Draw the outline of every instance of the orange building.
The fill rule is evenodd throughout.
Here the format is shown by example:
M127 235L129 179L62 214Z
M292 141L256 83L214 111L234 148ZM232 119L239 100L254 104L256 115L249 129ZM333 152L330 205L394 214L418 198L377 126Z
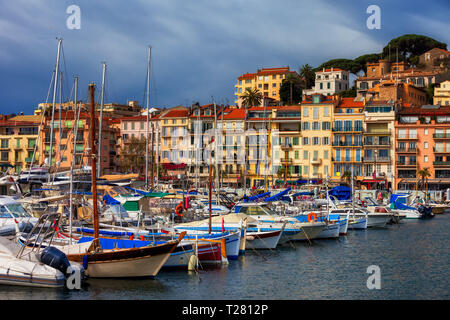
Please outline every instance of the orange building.
M414 190L418 185L421 190L420 184L421 178L417 176L417 171L427 168L431 175L428 179L429 186L431 190L442 190L450 187L450 107L430 105L425 105L421 107L412 107L404 108L397 113L397 118L395 122L396 148L396 165L395 186L399 189L403 189Z
M366 99L371 99L374 101L387 101L392 100L410 104L416 106L421 106L426 104L427 94L424 90L413 85L411 81L403 82L392 80L385 80L380 83L376 84L373 88L367 90Z
M63 111L60 118L59 112L55 112L54 116L53 131L53 138L50 140L52 116L46 115L43 122L43 126L39 140L39 164L54 165L55 171L62 171L70 169L73 160L75 168L79 168L83 166L90 166L90 155L88 154L89 142L89 131L91 124L90 114L81 112L79 119L76 124L74 111ZM112 119L104 117L102 123L102 137L101 150L100 165L100 175L111 173L117 171L116 154L117 143L120 132L118 128L112 124ZM98 140L99 116L96 119L96 140ZM52 142L52 153L50 162L50 142ZM77 132L75 137L75 126ZM74 139L75 141L75 151L74 148Z

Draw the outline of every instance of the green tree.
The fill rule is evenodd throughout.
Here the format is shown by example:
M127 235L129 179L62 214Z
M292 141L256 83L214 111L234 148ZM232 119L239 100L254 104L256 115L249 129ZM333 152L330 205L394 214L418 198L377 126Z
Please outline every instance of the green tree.
M447 49L447 44L438 41L432 38L426 36L414 34L406 34L399 37L392 39L383 49L383 57L387 58L390 56L390 61L396 61L397 57L396 58L397 48L398 50L398 60L407 62L414 65L417 65L419 56L429 50L435 48Z
M242 96L242 103L245 107L258 106L260 105L263 97L262 96L261 92L256 88L250 89L252 88L247 88Z
M353 87L347 90L339 92L338 95L344 98L347 97L356 97L357 95L357 91L355 86L353 86Z
M355 74L361 70L361 65L358 63L350 59L333 59L323 63L318 67L313 70L317 71L321 71L324 67L325 69L332 68L330 67L343 69Z
M312 67L308 64L305 64L300 67L299 72L300 77L304 78L305 80L306 89L307 88L311 88L314 86L315 82L315 73Z
M351 184L351 173L350 171L346 171L341 175L341 179L343 182L344 180L346 184L350 186Z
M438 85L435 83L430 83L427 87L426 89L427 101L428 104L433 104L434 92L434 88Z
M120 149L119 167L122 172L136 172L140 174L145 173L146 138L145 137L137 138L133 136L124 142L124 146Z
M296 77L290 74L282 82L279 92L280 100L284 105L289 104L291 105L300 102L302 98L302 84L300 78Z

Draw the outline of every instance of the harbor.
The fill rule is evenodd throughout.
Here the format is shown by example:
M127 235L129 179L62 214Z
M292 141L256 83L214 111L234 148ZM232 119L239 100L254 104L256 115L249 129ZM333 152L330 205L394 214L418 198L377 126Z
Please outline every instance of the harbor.
M112 312L125 311L128 316L142 313L173 318L240 316L280 316L282 310L301 317L304 311L361 314L341 302L393 301L449 300L450 220L450 62L448 19L444 14L449 5L440 0L425 10L419 10L423 4L300 2L223 2L174 0L169 2L83 3L7 3L0 21L0 212L0 301L35 301L29 312L54 310L38 303L60 301L64 310ZM331 309L313 305L315 301L339 301ZM364 312L388 312L383 308L365 306Z

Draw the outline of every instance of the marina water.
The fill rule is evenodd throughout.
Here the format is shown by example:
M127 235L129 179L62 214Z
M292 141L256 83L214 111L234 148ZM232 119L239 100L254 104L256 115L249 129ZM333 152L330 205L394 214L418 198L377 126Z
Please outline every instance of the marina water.
M312 245L297 242L290 246L279 247L275 250L261 250L257 251L247 248L246 254L227 266L199 271L198 273L179 270L161 271L155 279L91 279L79 290L34 288L11 286L0 286L0 299L39 299L126 300L151 299L172 300L210 300L269 299L273 300L296 299L450 299L448 270L450 258L448 230L450 229L450 214L441 214L430 220L403 220L400 224L378 229L358 230L350 230L347 236L332 240L314 240ZM369 290L367 286L367 281L371 274L366 271L371 264L380 267L381 288Z

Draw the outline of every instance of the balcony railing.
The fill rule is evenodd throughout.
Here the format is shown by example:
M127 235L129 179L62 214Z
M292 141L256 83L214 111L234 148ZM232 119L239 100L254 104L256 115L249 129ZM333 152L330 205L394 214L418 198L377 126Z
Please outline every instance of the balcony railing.
M408 148L410 149L402 148L396 148L396 152L403 153L417 153L418 151L418 149L416 148Z
M407 161L403 162L398 161L396 162L397 166L416 166L417 164L417 162L405 162Z
M436 153L450 153L450 150L445 151L442 149L438 149L435 147L433 147L433 151Z
M433 162L434 166L450 166L450 161L435 161Z
M335 141L331 144L334 146L348 146L361 147L363 146L362 142L358 142L354 143L342 141Z
M281 158L280 161L282 163L291 163L293 162L292 158Z
M411 140L416 140L418 139L417 135L413 136L405 135L399 135L398 134L397 139L402 139L402 140L406 139Z
M391 130L389 129L386 129L382 130L365 130L364 133L366 135L389 135L391 134Z
M373 157L364 157L363 160L365 162L390 162L391 160L392 159L388 156L389 157L380 157L382 156L375 157L371 156Z
M335 128L335 127L331 130L334 132L346 132L350 133L355 132L363 132L363 128L356 127L352 128L339 127Z
M450 133L434 133L433 136L433 138L438 139L450 139Z

